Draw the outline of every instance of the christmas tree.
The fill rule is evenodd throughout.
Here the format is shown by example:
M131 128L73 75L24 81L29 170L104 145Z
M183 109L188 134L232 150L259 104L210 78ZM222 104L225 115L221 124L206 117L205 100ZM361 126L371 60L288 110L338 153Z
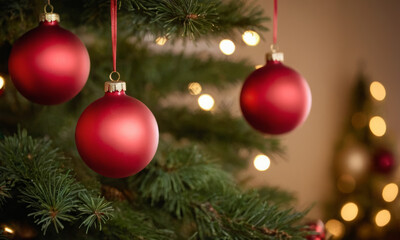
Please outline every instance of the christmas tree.
M396 168L395 154L393 144L394 142L386 132L387 127L382 113L378 110L385 103L386 91L384 86L379 81L369 81L364 74L359 74L352 96L352 101L350 113L346 120L345 128L338 144L334 162L334 180L336 192L336 196L330 204L327 212L328 216L326 227L333 239L366 239L370 240L387 239L397 239L400 234L398 227L399 222L398 207L393 201L397 199L398 191L398 186L395 182L393 173Z
M244 60L233 62L214 58L210 56L169 51L154 51L155 39L160 44L178 44L234 35L249 29L260 32L267 30L264 25L268 19L258 7L245 1L193 0L126 0L118 1L118 67L121 77L127 84L127 94L145 103L157 120L160 135L157 153L149 165L143 170L128 178L116 179L103 177L89 169L83 162L75 146L75 128L80 115L89 104L104 95L103 86L111 70L112 48L110 36L110 1L102 0L72 1L51 1L52 6L62 17L61 25L80 37L87 47L91 63L89 79L77 96L63 104L48 106L36 104L23 97L13 86L7 67L11 50L16 40L27 31L38 26L39 13L50 8L50 2L25 0L11 1L0 0L0 45L1 52L0 73L5 82L0 97L0 238L11 239L257 239L303 239L311 233L300 221L306 213L293 210L293 198L285 192L273 188L247 189L235 180L235 174L246 167L251 150L267 154L281 153L282 149L277 139L267 138L250 128L242 118L234 116L222 107L207 112L184 103L175 106L169 98L187 99L188 88L193 99L201 92L201 88L226 87L243 80L254 68ZM40 96L47 94L45 88ZM27 69L16 69L23 73Z

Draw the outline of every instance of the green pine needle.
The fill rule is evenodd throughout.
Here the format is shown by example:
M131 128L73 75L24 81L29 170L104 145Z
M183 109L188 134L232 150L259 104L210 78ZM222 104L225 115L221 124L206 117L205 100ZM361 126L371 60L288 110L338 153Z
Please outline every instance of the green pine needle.
M80 198L82 202L78 209L81 213L80 214L84 219L80 226L86 226L86 234L93 225L96 229L98 225L100 232L102 229L102 225L112 218L112 213L114 210L110 202L105 201L104 197L98 197L94 198L86 194L80 194Z

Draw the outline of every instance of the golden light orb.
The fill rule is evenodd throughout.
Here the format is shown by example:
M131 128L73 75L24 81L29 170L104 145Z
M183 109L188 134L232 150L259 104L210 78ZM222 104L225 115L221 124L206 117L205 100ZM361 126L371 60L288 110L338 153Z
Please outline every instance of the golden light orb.
M246 31L242 34L242 38L245 43L249 46L257 46L260 41L260 37L258 33L254 31L250 30L247 31Z
M345 227L343 223L335 219L331 219L327 221L325 225L326 230L332 235L334 239L339 239L343 236L345 231Z
M384 187L382 191L382 195L383 199L387 202L393 202L396 198L398 195L399 190L398 186L394 183L389 183Z
M370 92L374 99L380 101L384 100L386 96L386 92L385 88L382 83L378 82L379 81L375 81L370 84Z
M259 171L266 171L270 166L270 160L268 156L261 154L256 156L253 162L255 168Z
M5 85L5 80L1 75L0 77L0 89L2 89Z
M188 89L190 94L193 95L199 95L202 91L202 87L200 83L196 82L192 82L188 84Z
M358 207L355 203L351 202L347 202L349 203L344 204L342 208L341 209L341 217L346 221L352 221L357 217L358 213Z
M158 37L155 41L157 45L163 46L167 41L167 38L165 37Z
M234 53L235 49L235 45L232 41L228 39L225 39L220 42L219 47L222 53L226 55L230 55Z
M383 227L387 225L390 221L391 219L391 215L389 211L385 209L383 209L376 214L375 218L375 222L378 227Z
M369 126L370 130L375 136L379 137L383 136L386 132L386 125L385 121L382 117L378 116L375 116L371 118L369 122Z
M204 111L209 111L213 108L215 103L214 99L211 95L207 94L202 94L198 99L198 103L201 109L206 110Z

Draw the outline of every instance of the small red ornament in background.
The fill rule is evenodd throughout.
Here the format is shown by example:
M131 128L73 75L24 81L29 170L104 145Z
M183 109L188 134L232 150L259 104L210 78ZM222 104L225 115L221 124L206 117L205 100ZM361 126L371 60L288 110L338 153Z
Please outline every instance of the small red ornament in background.
M63 103L71 99L79 93L84 86L88 78L90 69L90 59L86 48L79 38L69 31L59 26L59 15L54 13L52 5L48 4L45 7L45 13L41 15L39 26L26 33L14 43L9 59L9 71L12 81L19 92L25 97L33 102L45 105L51 105ZM51 9L51 13L47 13L46 9L49 5Z
M266 134L281 134L289 132L301 124L308 116L311 106L311 92L307 83L304 78L292 69L283 65L281 61L282 57L282 53L273 53L268 56L267 64L263 67L256 70L247 78L242 88L240 98L240 104L243 115L249 124L254 128Z
M309 240L325 240L325 235L326 235L325 231L325 227L323 222L320 220L316 221L318 222L313 222L308 224L308 228L307 231L312 231L316 233L317 234L307 236L306 239Z
M77 124L75 136L76 144L79 154L87 165L96 172L104 176L114 178L121 178L130 176L140 171L147 166L152 159L157 149L158 143L158 126L155 118L152 113L143 103L136 99L125 94L125 82L106 82L106 91L105 96L97 100L87 107L80 117Z
M396 164L395 158L392 152L389 151L384 149L381 149L374 155L373 160L373 167L376 172L384 173L384 174L392 172L395 168Z
M265 66L256 70L248 76L242 87L240 98L240 105L244 117L251 126L262 133L269 134L283 134L292 130L304 122L308 115L311 107L311 92L307 83L303 77L295 71L283 64L283 53L276 52L277 32L277 0L274 0L273 37L273 43L271 47L272 53L267 54L267 62Z

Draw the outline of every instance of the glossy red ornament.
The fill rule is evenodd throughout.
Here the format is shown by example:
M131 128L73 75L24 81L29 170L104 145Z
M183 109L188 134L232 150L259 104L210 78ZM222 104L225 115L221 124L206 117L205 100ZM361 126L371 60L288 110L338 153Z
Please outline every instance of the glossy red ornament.
M374 155L373 160L373 166L375 171L382 173L388 173L392 172L395 168L396 164L395 158L392 152L391 152L387 150L381 149Z
M140 171L147 166L154 156L157 149L159 135L157 122L151 111L140 101L125 94L125 91L120 91L106 92L104 97L97 100L87 107L80 117L77 124L75 135L76 144L79 154L87 165L96 172L104 176L114 178L121 178L130 176Z
M18 91L25 97L33 102L46 105L60 104L71 99L79 93L86 83L90 69L90 59L86 48L79 38L69 31L60 27L57 20L51 21L44 20L39 23L39 26L26 33L14 43L9 59L9 73L14 84Z
M312 231L316 234L309 235L305 238L308 240L325 240L325 227L324 223L320 220L316 221L318 222L313 222L308 224L308 231Z
M251 126L262 133L271 134L281 134L289 132L304 122L308 115L311 107L311 91L306 81L302 76L292 69L286 66L281 61L272 59L267 61L266 65L256 70L248 76L242 87L240 98L240 105L244 117Z

